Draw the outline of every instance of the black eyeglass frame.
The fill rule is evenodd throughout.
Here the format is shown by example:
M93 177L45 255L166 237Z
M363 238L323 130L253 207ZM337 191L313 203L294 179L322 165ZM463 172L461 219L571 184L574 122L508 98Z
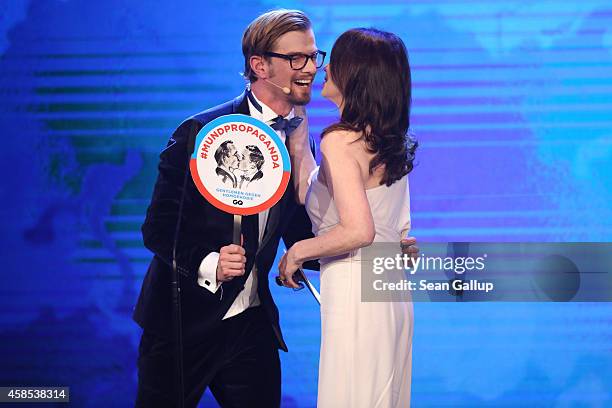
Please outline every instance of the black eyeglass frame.
M319 50L309 55L300 53L292 54L282 54L269 51L263 54L270 57L275 57L287 60L290 62L290 65L293 70L301 70L307 65L309 60L313 59L312 60L315 65L317 69L321 68L324 64L326 53L327 52ZM295 68L293 64L296 57L305 57L304 64L300 67ZM316 60L319 54L323 56L320 64L317 66Z

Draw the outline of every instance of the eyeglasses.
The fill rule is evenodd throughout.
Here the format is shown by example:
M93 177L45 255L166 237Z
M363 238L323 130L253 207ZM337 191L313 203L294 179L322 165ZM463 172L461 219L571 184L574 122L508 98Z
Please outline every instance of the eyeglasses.
M312 59L317 69L323 66L326 54L326 52L319 50L309 55L298 53L289 55L272 52L265 52L264 55L284 59L289 61L290 65L293 70L302 70L307 64L310 58Z

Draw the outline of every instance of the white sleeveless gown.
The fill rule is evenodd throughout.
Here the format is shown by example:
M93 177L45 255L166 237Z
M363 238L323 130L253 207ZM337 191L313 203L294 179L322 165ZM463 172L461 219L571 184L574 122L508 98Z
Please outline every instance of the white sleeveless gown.
M318 408L404 408L410 406L412 346L413 326L413 308L411 302L385 302L367 303L361 302L361 273L359 259L360 249L345 255L321 260L321 316L322 332L318 387ZM408 177L406 176L389 187L383 185L366 191L376 230L375 242L388 242L399 243L402 236L410 227ZM337 211L327 187L317 180L318 167L311 176L309 192L306 198L306 207L313 225L314 235L322 235L339 222Z

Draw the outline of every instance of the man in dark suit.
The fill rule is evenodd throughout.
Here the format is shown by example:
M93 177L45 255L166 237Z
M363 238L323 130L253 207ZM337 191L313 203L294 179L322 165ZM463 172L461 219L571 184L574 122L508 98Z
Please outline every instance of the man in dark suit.
M232 141L228 140L223 142L215 152L214 157L217 163L216 173L221 179L223 183L228 183L231 187L236 188L238 183L237 177L234 173L234 170L240 167L241 158L237 150Z
M245 93L233 100L198 114L184 121L175 131L160 156L159 171L152 198L142 229L144 244L154 255L144 280L133 318L143 329L138 358L138 392L136 405L140 407L171 407L177 405L172 280L173 247L180 200L184 197L180 234L177 241L176 262L181 288L181 313L183 340L185 406L195 407L207 386L222 407L260 407L271 408L280 406L280 365L278 349L288 351L279 326L279 314L270 292L268 280L281 236L287 247L300 240L312 237L310 222L303 207L297 204L292 181L280 200L270 210L242 218L242 246L232 244L233 216L214 207L201 196L189 175L183 190L188 161L197 134L207 123L220 116L236 113L249 115L271 125L283 141L302 121L294 114L294 106L307 104L310 100L312 82L318 68L323 64L324 54L317 49L309 19L300 11L276 10L261 15L247 27L242 40L245 68L244 75L250 84ZM305 268L318 269L312 262Z
M261 169L265 161L262 153L258 147L254 145L247 145L241 153L242 160L241 158L239 169L243 172L239 177L239 181L238 188L243 189L247 189L251 182L259 180L263 178L263 173Z
M192 180L188 177L176 254L181 287L181 310L183 337L185 406L196 406L207 386L222 407L278 407L280 403L280 366L278 349L288 350L279 327L279 314L270 293L268 280L281 236L288 247L298 240L312 236L305 209L297 204L291 181L282 199L266 212L242 218L243 246L232 245L233 216L214 207L201 196ZM235 113L250 115L270 124L284 140L299 123L292 110L295 105L309 103L317 61L321 62L309 19L299 11L276 10L260 16L249 25L242 40L246 75L251 88L235 99L189 118L178 127L160 156L159 171L152 198L142 230L144 245L155 254L144 280L133 318L143 329L138 358L139 385L136 406L176 406L175 360L172 307L172 256L173 240L189 152L193 150L195 135L210 121L220 116ZM277 58L265 56L269 52L298 57Z

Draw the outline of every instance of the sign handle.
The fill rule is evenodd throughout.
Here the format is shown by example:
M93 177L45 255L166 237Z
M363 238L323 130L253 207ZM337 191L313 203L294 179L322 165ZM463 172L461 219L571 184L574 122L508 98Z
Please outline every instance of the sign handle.
M236 215L236 213L233 217L234 221L233 222L233 243L237 245L241 245L241 227L242 215Z

